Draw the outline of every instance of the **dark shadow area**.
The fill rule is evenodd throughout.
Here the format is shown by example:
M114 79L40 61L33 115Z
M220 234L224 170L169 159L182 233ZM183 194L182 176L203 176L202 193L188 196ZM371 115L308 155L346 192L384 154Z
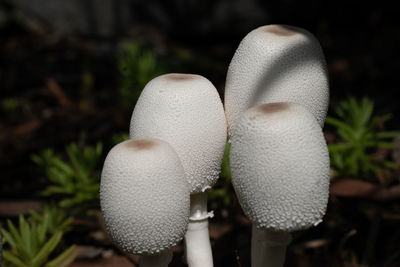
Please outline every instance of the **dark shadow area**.
M383 169L362 177L347 175L333 178L328 210L323 223L314 228L293 234L293 241L287 249L286 266L302 267L315 266L400 267L399 231L400 215L400 139L393 143L392 132L400 130L400 107L397 95L400 64L400 25L398 21L398 7L388 2L315 1L207 0L203 1L161 0L0 0L0 226L8 230L7 218L18 226L18 215L23 214L30 223L35 220L29 210L35 210L60 218L53 223L67 222L60 242L49 258L53 258L73 244L78 245L80 258L72 266L134 266L138 258L128 256L115 247L107 235L99 211L98 187L103 162L109 150L117 143L127 139L131 114L140 92L149 80L164 73L189 73L203 75L215 85L222 99L228 66L240 42L247 33L261 25L284 24L304 28L313 34L320 43L326 59L330 86L330 109L327 115L338 118L336 111L348 94L360 100L365 96L373 103L372 123L364 127L368 136L386 135L392 138L379 141L382 146L365 149L372 160L389 162ZM250 267L250 223L243 214L230 182L230 173L223 169L219 182L209 194L209 208L217 215L209 222L215 267L233 266ZM307 48L300 44L284 51L257 83L253 103L264 93L264 89L282 79L286 73L279 67L279 58L286 58ZM323 130L329 145L344 143L337 128L330 124ZM181 244L174 248L175 258L170 266L185 266L182 261L183 249ZM304 56L292 58L299 61L286 71L294 70L303 64L310 64L315 58ZM386 121L378 116L391 113L392 118ZM53 203L56 209L43 208ZM222 168L230 169L225 161ZM50 228L47 238L54 234Z

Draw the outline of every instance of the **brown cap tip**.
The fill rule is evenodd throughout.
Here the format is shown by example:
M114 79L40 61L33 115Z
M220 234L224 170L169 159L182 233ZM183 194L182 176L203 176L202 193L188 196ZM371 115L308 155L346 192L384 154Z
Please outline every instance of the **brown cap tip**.
M266 114L276 113L284 110L288 108L289 106L290 105L286 102L279 102L275 103L263 104L257 107L257 111L261 113Z
M149 150L156 146L157 145L156 141L149 139L139 139L135 140L130 140L126 142L126 146L130 148L133 148L137 150Z
M294 35L298 33L294 28L288 26L282 25L269 25L264 27L263 26L263 30L269 33L279 36L290 36Z
M183 81L190 80L194 78L194 75L188 74L167 74L166 76L165 74L165 79L172 81Z

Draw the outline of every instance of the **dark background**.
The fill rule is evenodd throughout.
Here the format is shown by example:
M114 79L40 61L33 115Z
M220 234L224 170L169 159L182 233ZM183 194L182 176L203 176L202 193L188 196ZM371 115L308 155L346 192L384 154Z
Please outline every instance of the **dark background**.
M254 28L268 24L286 24L304 28L314 34L320 42L327 60L330 78L331 103L336 103L347 95L368 96L374 100L377 114L391 113L393 117L387 124L388 129L399 129L400 107L397 96L400 64L400 27L398 9L385 1L362 2L342 1L295 1L227 0L179 1L78 0L72 1L53 0L11 1L0 0L0 100L12 99L18 103L13 112L0 111L0 201L21 200L40 200L39 192L45 183L38 174L36 167L30 159L30 155L50 146L59 152L69 143L93 144L99 141L104 141L106 152L111 146L110 135L128 130L129 120L133 107L129 110L121 108L119 99L120 75L117 64L118 48L127 40L137 42L153 52L169 72L197 73L206 77L217 87L222 98L226 73L230 61L241 39ZM299 235L299 240L338 234L343 237L355 225L360 225L361 233L371 231L370 224L375 219L355 217L355 213L341 207L359 208L359 204L355 199L345 200L330 208L346 217L354 219L343 229L327 233L325 226L311 231L308 236ZM241 250L234 244L247 244L248 234L249 228L236 228L231 237L214 245L216 266L223 266L223 255L230 257L229 264L240 264L234 259ZM331 248L322 253L311 250L301 250L307 259L304 264L290 262L298 259L294 247L289 253L288 266L362 266L336 260ZM379 246L369 265L368 260L364 266L396 266L383 264L389 256L395 257L398 250L385 251L387 231L377 239ZM356 253L362 254L363 238L350 243ZM52 81L56 83L62 94L54 90ZM342 239L333 237L333 243L337 245ZM244 267L248 252L244 252ZM393 236L400 237L398 230ZM224 242L232 243L228 247Z

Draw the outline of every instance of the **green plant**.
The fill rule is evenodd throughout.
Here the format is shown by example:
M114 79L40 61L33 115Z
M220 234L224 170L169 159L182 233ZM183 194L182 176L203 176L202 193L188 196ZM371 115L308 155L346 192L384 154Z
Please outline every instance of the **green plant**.
M223 158L220 176L218 181L211 191L209 192L208 196L210 200L211 201L220 200L222 201L224 205L228 206L230 205L232 200L231 198L232 192L231 177L229 161L230 144L227 141L226 145Z
M64 161L60 156L54 154L53 150L49 149L42 151L40 154L32 156L32 160L37 164L44 169L45 175L52 184L48 186L42 191L42 195L47 196L55 196L61 198L59 206L68 210L73 213L77 213L89 209L98 208L99 204L99 186L100 178L97 169L99 163L99 159L102 153L102 144L98 143L95 147L88 146L81 149L75 144L71 144L66 147L66 153L68 157L68 161Z
M0 105L0 111L4 112L5 114L15 112L18 108L20 104L19 103L17 99L13 98L5 98L1 100Z
M382 124L390 118L390 114L380 117L376 116L372 117L374 107L374 103L369 99L365 97L358 101L353 97L349 97L340 103L334 110L338 118L327 116L326 123L336 128L336 134L342 140L337 143L332 143L328 145L331 159L331 164L334 170L334 176L368 177L377 174L382 168L395 169L395 164L388 160L378 158L374 155L378 149L390 149L393 147L392 138L396 136L399 132L390 132L382 131Z
M120 91L122 106L129 109L133 107L138 99L143 88L150 80L164 73L163 67L158 63L156 57L152 51L144 49L136 43L129 42L124 44L118 57L118 64L121 75L121 87Z
M19 217L19 229L9 220L7 222L8 230L1 228L1 232L3 236L3 244L9 244L3 251L4 266L33 267L38 267L42 266L47 267L55 267L68 266L75 258L77 253L75 244L71 246L58 255L54 254L61 249L60 244L64 231L60 229L58 230L52 229L51 224L49 210L45 210L40 216L41 220L34 219L33 217L27 220L21 215ZM71 222L67 222L61 228L66 227Z
M129 134L124 132L125 133L118 133L113 135L112 137L112 141L113 145L116 145L120 143L129 139Z
M59 231L67 232L71 230L71 224L73 220L73 217L68 217L64 210L57 207L57 206L53 204L51 205L44 205L42 208L40 213L33 210L30 211L30 221L37 224L41 224L46 225L49 233L53 234Z

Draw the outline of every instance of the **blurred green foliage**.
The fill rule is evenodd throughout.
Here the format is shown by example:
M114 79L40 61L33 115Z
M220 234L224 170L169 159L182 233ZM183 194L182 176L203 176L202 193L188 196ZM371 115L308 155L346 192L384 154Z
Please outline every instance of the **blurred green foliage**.
M57 255L54 253L61 250L61 243L63 235L68 229L72 221L72 218L66 218L65 214L61 211L56 209L55 207L45 206L40 214L32 211L30 217L27 219L21 215L19 217L19 227L15 226L9 219L7 222L8 230L1 228L1 232L3 236L2 242L5 248L3 252L4 266L31 267L58 267L67 266L74 261L77 253L75 245L73 245Z
M120 143L129 139L129 134L124 132L122 133L118 133L113 135L112 138L112 144L115 145L119 144Z
M382 124L390 118L390 114L381 117L373 116L374 105L373 101L365 97L358 101L353 97L349 97L340 103L334 110L338 117L327 117L326 123L334 127L337 135L341 141L337 143L332 143L328 145L331 159L331 165L334 171L334 176L342 177L346 176L364 178L377 174L382 168L391 169L395 168L395 163L384 159L379 159L373 155L380 149L393 149L393 144L392 140L399 132L390 132L382 131Z
M234 194L233 189L231 183L231 177L229 161L230 144L227 141L226 145L223 158L220 176L218 181L214 187L210 191L208 195L210 201L222 201L223 205L229 206L232 202L232 194Z
M53 150L47 149L38 154L31 157L34 162L42 168L47 178L51 183L41 194L45 196L54 196L60 198L59 206L68 210L71 214L78 213L92 209L97 209L99 206L99 190L100 176L97 170L102 152L102 144L99 143L95 146L89 146L80 148L74 143L66 146L66 153L69 160L65 161L58 155L55 155Z
M41 212L37 212L33 210L30 211L30 220L38 225L42 224L47 226L47 230L50 234L54 234L58 231L69 232L71 229L71 224L73 220L73 217L68 217L64 210L59 208L54 204L44 205L41 210Z
M143 48L137 43L128 42L123 44L118 57L118 65L121 75L121 86L120 91L122 108L123 107L127 109L132 109L140 95L141 92L145 85L152 79L164 73L165 73L164 69L157 60L155 54L151 51Z
M19 106L19 103L17 99L13 98L5 98L1 100L0 105L0 110L5 113L11 113L15 111L16 111Z

